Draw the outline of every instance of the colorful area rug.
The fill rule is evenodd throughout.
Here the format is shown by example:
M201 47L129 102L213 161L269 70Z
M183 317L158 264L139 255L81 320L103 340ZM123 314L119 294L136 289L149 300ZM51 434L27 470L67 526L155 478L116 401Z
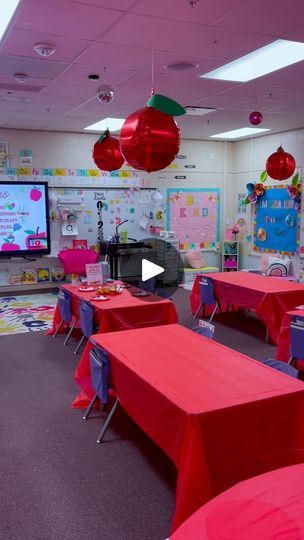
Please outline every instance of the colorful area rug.
M0 297L0 335L7 335L38 331L45 331L51 328L55 306L57 301L57 297L55 293L47 293L45 294L39 294L19 296Z

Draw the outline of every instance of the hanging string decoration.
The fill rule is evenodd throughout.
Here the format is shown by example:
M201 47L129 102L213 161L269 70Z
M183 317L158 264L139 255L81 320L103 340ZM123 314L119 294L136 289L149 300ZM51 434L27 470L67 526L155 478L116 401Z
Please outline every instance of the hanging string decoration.
M95 144L93 148L93 157L94 161L98 168L104 171L114 171L120 169L124 162L124 159L122 155L120 150L119 141L110 135L109 130L106 130Z
M295 170L296 164L294 157L290 154L284 151L281 145L275 153L271 154L268 158L266 162L266 170L268 174L272 179L281 181L290 178L293 174Z
M120 145L121 151L128 164L135 169L149 172L161 170L170 165L178 153L180 144L180 134L179 129L173 117L174 116L185 114L185 109L169 97L153 94L147 102L145 107L131 114L125 121L120 132Z

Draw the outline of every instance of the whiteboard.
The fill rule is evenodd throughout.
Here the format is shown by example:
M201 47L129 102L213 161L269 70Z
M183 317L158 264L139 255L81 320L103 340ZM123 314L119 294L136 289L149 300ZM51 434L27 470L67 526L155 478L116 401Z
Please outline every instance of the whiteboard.
M152 200L155 190L134 188L122 189L101 189L91 188L81 189L59 188L49 188L50 207L52 254L65 247L71 247L74 239L86 239L89 248L99 242L98 222L102 220L103 226L102 232L104 240L109 240L115 233L116 226L127 218L128 222L120 226L119 231L126 229L129 237L138 240L152 236L149 226L165 227L166 211L165 195L161 201ZM78 235L69 236L62 236L62 221L61 212L64 207L70 208L71 212L75 212L77 219L73 220L77 227ZM99 213L100 200L102 204L102 216ZM66 205L60 201L71 201Z

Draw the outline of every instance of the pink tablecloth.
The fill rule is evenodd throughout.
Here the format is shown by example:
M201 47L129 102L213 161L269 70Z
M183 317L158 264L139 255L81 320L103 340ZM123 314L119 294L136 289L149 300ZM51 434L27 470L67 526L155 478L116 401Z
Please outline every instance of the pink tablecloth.
M175 464L178 474L176 489L176 504L172 530L178 527L206 502L238 482L270 470L304 461L304 432L303 428L304 386L302 382L287 376L218 343L203 337L177 324L93 335L94 342L106 350L109 355L112 387L125 411L163 450ZM253 540L263 540L262 536Z
M277 539L296 540L304 540L304 492L303 488L304 482L304 464L298 464L269 472L237 484L228 490L216 497L191 516L170 538L170 540L273 540Z
M291 320L293 316L300 316L304 317L304 310L292 310L294 311L289 311L285 313L282 323L281 328L278 344L276 355L276 359L286 362L290 359L290 326ZM304 369L304 361L299 361L297 365L301 370ZM303 355L304 357L304 350Z
M215 286L215 294L219 301L229 303L249 309L253 310L265 324L268 330L271 340L276 344L278 343L281 326L284 315L289 310L300 304L304 303L304 284L297 283L245 272L224 272L211 275ZM201 276L197 276L194 283L190 298L191 309L194 314L200 302L199 287L199 283Z

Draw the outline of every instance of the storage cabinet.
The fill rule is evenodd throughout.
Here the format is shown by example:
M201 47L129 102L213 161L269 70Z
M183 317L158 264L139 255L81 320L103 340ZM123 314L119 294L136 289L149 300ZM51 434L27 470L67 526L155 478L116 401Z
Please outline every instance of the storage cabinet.
M222 244L222 271L237 271L239 268L239 245L237 241L223 241Z

